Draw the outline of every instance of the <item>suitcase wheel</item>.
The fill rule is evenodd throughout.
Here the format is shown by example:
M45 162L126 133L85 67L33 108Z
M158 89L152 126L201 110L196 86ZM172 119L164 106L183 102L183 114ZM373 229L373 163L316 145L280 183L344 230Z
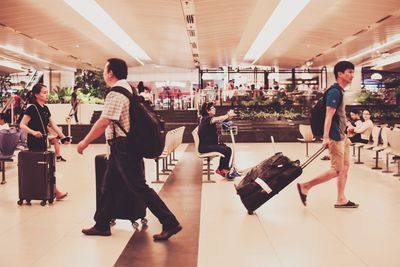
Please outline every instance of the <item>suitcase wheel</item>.
M133 223L132 221L132 226L136 231L139 227L139 224L135 221Z
M31 205L31 201L32 200L28 199L26 201L28 206L29 205L30 206Z
M142 226L143 226L147 227L148 221L146 218L142 218L141 220Z
M110 222L110 226L112 226L116 225L116 219L111 219Z
M42 200L40 203L41 206L45 206L46 204L46 200Z
M18 206L19 205L22 205L23 203L23 199L22 201L21 199L17 201Z
M252 211L248 210L248 214L251 215L255 214L254 213L254 211Z
M54 199L50 199L48 200L49 204L52 204L54 201Z

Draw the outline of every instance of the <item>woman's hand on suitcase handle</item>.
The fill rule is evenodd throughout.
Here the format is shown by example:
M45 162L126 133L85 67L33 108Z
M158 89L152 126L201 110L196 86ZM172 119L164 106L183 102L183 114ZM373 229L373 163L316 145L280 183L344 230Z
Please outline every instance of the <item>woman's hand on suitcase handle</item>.
M33 131L31 134L37 138L42 138L43 136L43 134L39 131Z

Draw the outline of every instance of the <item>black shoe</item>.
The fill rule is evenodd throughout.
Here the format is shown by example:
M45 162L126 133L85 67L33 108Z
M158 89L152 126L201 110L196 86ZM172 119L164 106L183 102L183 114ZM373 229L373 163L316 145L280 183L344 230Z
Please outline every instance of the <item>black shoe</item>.
M66 162L66 158L65 160L62 156L57 156L56 161L59 162Z
M109 236L111 235L111 231L109 230L103 231L96 229L93 225L93 227L86 229L82 229L82 233L84 233L86 235L105 236Z
M172 228L165 230L164 230L159 234L154 235L153 238L156 241L162 241L167 240L173 235L179 232L183 229L181 225L178 224L178 225Z

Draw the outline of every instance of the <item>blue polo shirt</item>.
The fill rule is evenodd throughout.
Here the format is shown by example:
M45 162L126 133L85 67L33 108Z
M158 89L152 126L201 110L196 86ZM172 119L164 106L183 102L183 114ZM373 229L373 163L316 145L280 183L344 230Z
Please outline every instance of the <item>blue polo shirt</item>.
M329 90L326 96L326 106L328 106L337 109L333 117L331 127L329 133L329 138L338 141L342 140L345 137L344 132L345 128L343 130L343 122L345 127L345 114L343 100L340 91L344 92L342 87L336 83L334 83Z

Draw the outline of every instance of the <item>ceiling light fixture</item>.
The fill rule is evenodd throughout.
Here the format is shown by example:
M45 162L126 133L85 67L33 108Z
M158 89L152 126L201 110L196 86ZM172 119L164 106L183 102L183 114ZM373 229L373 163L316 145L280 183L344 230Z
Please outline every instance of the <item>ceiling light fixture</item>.
M305 7L309 2L311 0L298 0L294 1L290 0L281 0L278 5L275 9L270 17L267 21L250 48L246 54L244 58L245 61L252 61L252 65L265 53L272 44L280 35Z
M94 25L94 26L109 38L122 49L135 59L141 64L144 65L143 61L150 61L151 59L141 47L133 40L130 37L100 6L96 1L92 0L63 0L84 18Z
M23 70L21 65L17 63L9 61L0 60L0 65L5 67L13 69L22 71Z
M51 63L51 62L40 58L36 56L25 53L24 51L17 47L9 45L0 45L0 48L16 53L34 60L46 63Z
M383 48L387 46L395 43L400 41L400 35L397 35L392 38L389 39L386 43L376 46L372 48L370 48L360 53L355 55L348 58L346 59L349 61L351 61L355 59L366 55L370 53L372 53Z
M65 70L71 71L75 71L75 68L71 68L66 66L60 65L55 63L38 57L34 55L28 54L26 53L18 47L13 46L9 45L0 45L0 49L4 49L23 56L35 61L41 62L49 64L60 67ZM16 60L23 63L24 60L23 59L21 60Z
M388 56L383 59L379 59L375 61L375 66L370 69L378 70L387 65L394 64L392 63L400 62L400 52L396 52L398 53L394 53L389 56Z

